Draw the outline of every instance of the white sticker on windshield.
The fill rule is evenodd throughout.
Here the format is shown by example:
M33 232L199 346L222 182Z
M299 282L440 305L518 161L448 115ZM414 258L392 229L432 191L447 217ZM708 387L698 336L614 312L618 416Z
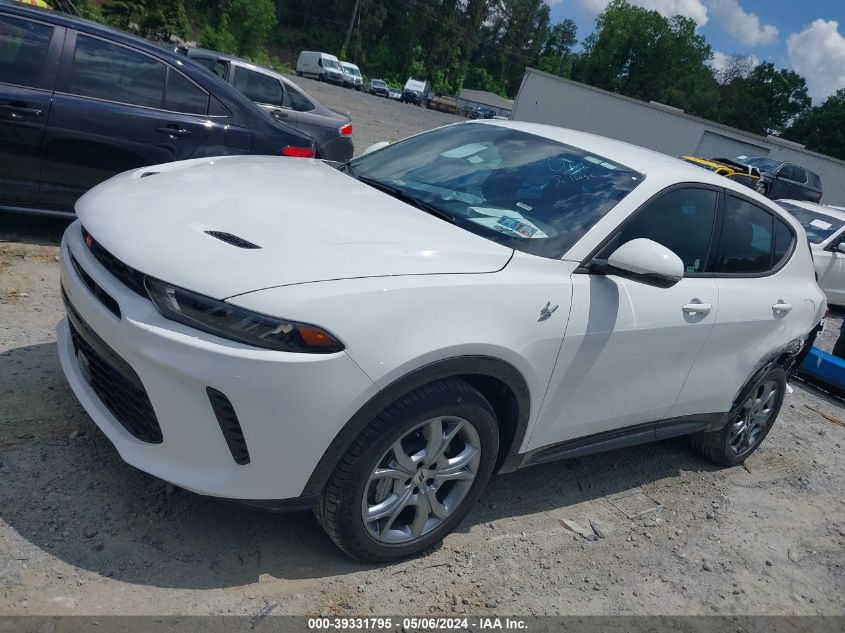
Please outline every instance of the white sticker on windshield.
M463 158L487 149L486 145L479 143L472 143L470 144L464 145L442 153L441 156L448 158Z
M819 219L815 219L810 222L811 227L812 226L823 230L827 230L831 228L832 224Z

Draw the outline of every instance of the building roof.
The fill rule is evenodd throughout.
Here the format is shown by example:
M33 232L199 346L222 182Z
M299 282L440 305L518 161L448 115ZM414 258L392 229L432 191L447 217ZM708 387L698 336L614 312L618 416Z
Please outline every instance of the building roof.
M490 92L470 89L462 89L459 96L460 99L506 110L512 110L515 101L506 99L496 94Z

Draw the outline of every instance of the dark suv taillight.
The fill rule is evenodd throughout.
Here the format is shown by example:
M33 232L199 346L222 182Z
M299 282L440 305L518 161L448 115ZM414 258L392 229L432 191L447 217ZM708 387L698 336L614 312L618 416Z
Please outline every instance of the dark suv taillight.
M309 158L315 158L315 149L311 147L287 146L280 151L281 155L290 157Z

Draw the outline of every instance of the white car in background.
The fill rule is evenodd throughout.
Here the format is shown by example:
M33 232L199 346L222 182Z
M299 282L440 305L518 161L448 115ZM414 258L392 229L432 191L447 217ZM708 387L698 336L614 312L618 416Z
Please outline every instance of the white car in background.
M358 66L352 63L340 61L340 65L343 72L343 86L346 87L352 88L359 91L363 91L363 78Z
M128 171L90 190L76 205L79 220L66 229L61 248L61 283L69 317L58 326L58 349L64 371L80 402L129 464L189 490L281 509L313 508L330 537L346 552L359 560L388 561L414 555L442 540L467 514L494 472L686 434L705 457L722 465L740 464L759 446L779 413L789 373L813 337L826 309L802 226L781 208L746 187L661 154L581 132L527 123L490 121L462 123L422 133L342 164L271 157L204 158Z
M835 207L805 201L787 200L778 200L777 203L795 217L804 227L812 251L818 282L830 303L845 306L845 210Z

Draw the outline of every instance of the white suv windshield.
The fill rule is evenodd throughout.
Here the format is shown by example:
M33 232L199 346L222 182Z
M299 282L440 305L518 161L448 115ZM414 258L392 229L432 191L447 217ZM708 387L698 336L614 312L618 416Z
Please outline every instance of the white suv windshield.
M348 166L351 175L379 188L392 190L397 197L416 200L463 228L516 249L551 258L559 258L597 221L640 183L644 177L631 169L580 149L542 137L504 127L475 123L450 126L416 136L354 161Z
M786 210L798 220L804 228L809 241L814 244L820 244L837 232L845 225L843 221L828 215L815 212L793 204L785 202L778 202L778 204Z

